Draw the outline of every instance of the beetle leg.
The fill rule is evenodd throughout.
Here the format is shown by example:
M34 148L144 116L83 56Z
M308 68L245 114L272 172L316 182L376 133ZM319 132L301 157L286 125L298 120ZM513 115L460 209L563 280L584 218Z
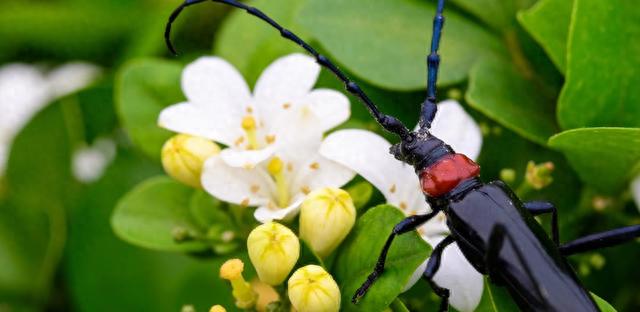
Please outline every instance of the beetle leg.
M423 276L429 283L434 292L441 298L441 302L439 311L448 311L449 301L449 297L450 293L449 289L441 287L434 282L433 279L440 266L443 252L446 247L455 241L452 236L448 236L438 244L434 249L427 263L427 266L423 275Z
M562 255L566 256L574 254L617 245L639 237L640 237L640 225L634 225L589 235L575 240L560 246L559 249Z
M551 226L552 232L552 238L555 244L559 246L559 237L558 216L557 209L552 203L540 201L533 201L524 203L524 207L534 216L546 213L552 213L552 222Z
M392 232L389 236L380 254L373 271L367 278L367 279L356 292L352 298L352 303L357 303L360 298L365 295L368 290L371 286L383 272L387 254L395 237L397 236L413 230L422 224L434 217L440 210L433 210L432 212L422 215L416 215L408 217L403 220L394 227Z

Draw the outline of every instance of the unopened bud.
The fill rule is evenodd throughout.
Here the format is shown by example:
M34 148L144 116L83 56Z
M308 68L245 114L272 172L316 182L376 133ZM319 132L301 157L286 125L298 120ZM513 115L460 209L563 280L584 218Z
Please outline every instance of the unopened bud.
M215 305L210 308L209 312L226 312L226 309L220 305Z
M291 303L297 311L314 312L328 312L339 311L341 298L340 291L337 284L329 273L325 271L322 267L315 265L308 265L295 271L288 282L288 295Z
M243 309L247 309L251 308L256 304L257 296L248 282L247 283L242 275L244 264L240 259L232 259L225 262L220 269L220 277L230 281L232 288L232 294L236 301L236 307Z
M512 183L515 181L516 177L516 171L513 169L509 168L505 168L500 171L500 179L505 182L508 183Z
M306 198L302 204L300 215L300 237L307 242L313 251L323 258L329 255L344 239L348 234L355 223L356 211L350 195L346 191L336 188L323 188L312 192Z
M298 239L292 231L283 225L273 222L269 222L256 227L250 234L247 240L247 244L249 256L260 280L270 285L278 285L282 284L294 266L298 259L300 254L300 244Z
M181 312L195 312L195 309L193 305L184 305L183 307L182 305Z
M161 158L164 169L169 176L185 184L193 187L200 188L201 186L200 178L204 162L210 157L220 153L220 148L213 142L203 138L183 134L179 134L174 136L163 145Z
M547 162L540 164L536 165L532 160L527 165L526 173L525 178L527 183L533 188L537 190L542 189L552 183L553 181L552 173L554 169L554 164L551 162Z

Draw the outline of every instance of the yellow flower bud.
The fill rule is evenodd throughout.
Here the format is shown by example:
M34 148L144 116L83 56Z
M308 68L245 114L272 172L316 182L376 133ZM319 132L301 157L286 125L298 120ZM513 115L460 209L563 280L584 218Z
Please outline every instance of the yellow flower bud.
M553 182L552 173L554 169L554 164L551 162L547 162L539 164L535 164L532 160L527 165L525 177L525 181L532 187L536 190L540 190L544 188Z
M256 270L260 280L270 285L279 285L285 280L299 258L300 250L300 244L298 239L292 231L283 225L273 222L269 222L256 227L250 234L247 240L248 253L252 263Z
M219 305L216 305L210 308L209 312L226 312L226 309L223 307Z
M323 188L312 192L307 196L302 205L300 216L300 237L307 242L312 249L321 257L326 257L341 243L351 230L355 222L356 216L356 211L352 199L348 192L337 188Z
M312 312L326 312L339 311L341 298L340 291L332 276L321 267L316 265L308 265L295 271L288 282L288 295L291 303L297 311Z
M242 274L244 267L244 263L239 259L230 259L223 264L220 269L220 277L231 282L232 290L232 294L236 300L236 307L243 309L248 309L253 307L256 303L257 299L257 295L253 290L250 284L246 282Z
M193 187L200 188L201 184L200 179L204 162L210 157L220 153L220 148L213 142L203 138L182 134L178 134L169 139L163 146L161 156L163 166L168 175L185 184Z

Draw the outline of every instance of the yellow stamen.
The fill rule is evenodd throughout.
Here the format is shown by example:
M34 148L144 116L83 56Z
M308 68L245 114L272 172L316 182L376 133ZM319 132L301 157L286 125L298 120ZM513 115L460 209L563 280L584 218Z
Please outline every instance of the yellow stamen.
M287 182L283 171L284 163L278 156L273 157L267 166L268 171L274 179L276 183L276 187L278 202L279 207L286 207L289 202L289 190Z
M241 126L245 131L247 135L248 143L248 149L252 149L253 150L258 149L258 144L256 130L256 123L255 119L251 116L245 116L242 120Z

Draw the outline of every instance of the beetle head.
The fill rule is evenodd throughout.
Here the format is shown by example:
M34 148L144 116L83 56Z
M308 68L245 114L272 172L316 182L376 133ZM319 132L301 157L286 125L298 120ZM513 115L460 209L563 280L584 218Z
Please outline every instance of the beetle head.
M391 146L390 152L395 158L412 166L418 171L430 165L445 155L454 153L452 149L441 140L427 132L416 132L414 131L400 142Z

